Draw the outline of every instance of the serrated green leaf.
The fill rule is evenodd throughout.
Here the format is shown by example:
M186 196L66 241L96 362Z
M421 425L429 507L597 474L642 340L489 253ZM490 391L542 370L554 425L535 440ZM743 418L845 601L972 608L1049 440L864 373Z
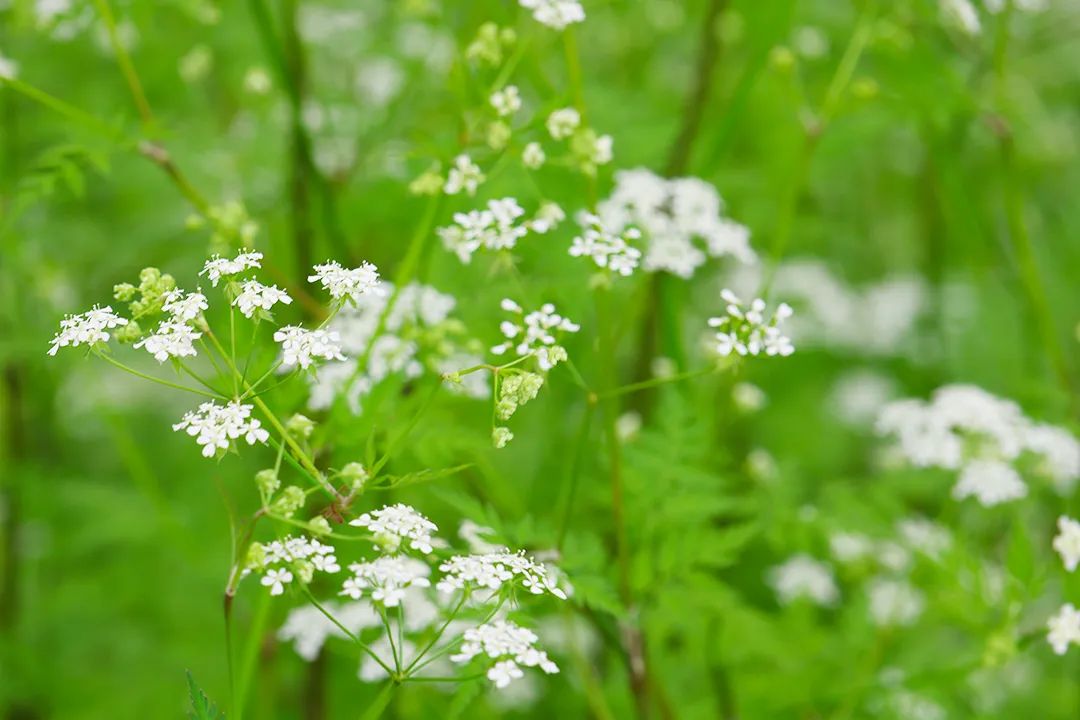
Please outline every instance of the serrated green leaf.
M224 720L225 714L217 709L215 705L211 702L194 680L192 673L188 670L186 675L192 709L188 715L193 720Z

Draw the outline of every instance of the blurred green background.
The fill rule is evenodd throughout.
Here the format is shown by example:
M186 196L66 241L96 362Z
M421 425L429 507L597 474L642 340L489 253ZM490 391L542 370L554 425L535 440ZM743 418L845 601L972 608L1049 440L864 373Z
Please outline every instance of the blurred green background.
M816 547L829 527L886 528L905 512L948 513L971 567L1002 559L1010 532L1030 527L1042 566L1050 567L1048 527L1077 500L1047 495L1013 513L949 506L934 481L899 472L876 478L869 430L843 424L831 399L837 380L860 367L890 378L898 395L924 396L945 382L970 382L1021 403L1030 416L1072 426L1076 416L1080 163L1080 3L1058 0L1045 10L996 13L980 4L981 31L966 33L938 1L591 0L578 31L590 125L615 137L615 161L598 177L601 196L611 188L611 169L643 166L714 182L762 257L815 258L852 288L902 275L921 277L928 305L902 351L877 353L813 343L785 362L749 365L739 378L764 388L769 403L759 414L739 414L731 401L732 378L710 378L699 391L660 393L630 403L647 418L642 440L628 450L631 524L660 672L678 717L904 717L874 704L880 668L898 665L953 718L1080 717L1080 659L1053 657L1043 641L973 673L948 669L989 652L1006 601L973 601L947 571L922 579L934 598L918 634L882 641L861 615L779 609L763 579L766 568L798 550ZM269 461L253 452L211 464L170 429L188 402L70 353L47 359L44 351L61 315L109 301L111 286L155 264L191 288L209 248L206 234L185 228L191 208L166 175L128 140L112 141L0 84L0 367L2 371L0 629L0 710L11 718L162 718L183 716L186 668L219 703L228 697L220 597L229 562L226 502L252 506L251 474ZM19 78L135 137L157 140L210 201L242 200L261 228L257 243L286 281L301 284L313 260L372 261L391 277L428 204L406 188L432 162L456 155L462 110L483 101L459 56L484 21L517 28L527 48L512 78L538 116L570 102L561 42L508 0L278 1L129 0L113 6L156 121L141 125L92 3L0 0L0 56L17 61ZM500 455L488 448L484 405L441 400L396 464L408 469L477 463L440 493L412 490L406 496L448 529L471 506L525 547L550 545L564 456L583 410L564 378L519 420L518 441ZM307 665L268 632L261 643L250 715L279 718L356 717L373 694L343 657ZM729 563L690 560L677 540L683 520L657 511L674 498L714 497L718 488L752 508L756 532ZM491 309L511 286L482 265L462 266L432 241L421 263L423 281L460 297L459 314L476 336L496 341ZM588 272L565 254L570 228L520 249L529 286L586 324ZM570 661L533 704L510 709L482 699L463 709L464 717L583 717L589 714L579 669ZM598 481L585 487L565 556L606 593L605 522L589 515L606 495ZM726 272L710 267L676 297L682 328L661 347L697 357L697 328L717 310ZM583 178L552 167L538 174L545 192L571 212L585 205ZM391 711L398 717L444 717L447 701L434 689L404 691ZM619 718L631 713L620 663L600 657L596 676ZM395 389L379 417L357 420L355 432L393 432L411 398ZM527 192L520 168L489 182L486 198ZM746 462L762 447L774 458L773 482L755 482ZM839 95L831 90L858 33L866 45ZM239 598L239 627L259 612L261 593L245 585ZM635 340L623 345L626 382L643 362ZM439 209L439 225L470 203L459 199ZM287 608L272 605L270 627L279 625ZM588 356L588 340L575 338L570 351ZM626 313L645 313L629 290ZM278 402L299 409L300 397L283 393Z

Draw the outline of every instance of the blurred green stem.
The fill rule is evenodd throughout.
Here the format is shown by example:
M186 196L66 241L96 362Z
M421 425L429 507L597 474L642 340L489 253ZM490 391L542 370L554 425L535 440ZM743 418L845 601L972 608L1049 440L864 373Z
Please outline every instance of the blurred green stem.
M361 720L378 720L382 715L389 704L393 694L398 684L392 680L385 683L374 700L365 710L361 716Z
M143 379L171 388L188 392L215 399L225 399L224 396L179 384L175 383L140 372L113 358L108 353L94 349L94 354L122 370Z
M110 44L115 55L143 123L145 129L150 128L154 123L154 117L142 86L130 57L119 35L116 22L110 6L108 0L94 0L100 17L106 28Z

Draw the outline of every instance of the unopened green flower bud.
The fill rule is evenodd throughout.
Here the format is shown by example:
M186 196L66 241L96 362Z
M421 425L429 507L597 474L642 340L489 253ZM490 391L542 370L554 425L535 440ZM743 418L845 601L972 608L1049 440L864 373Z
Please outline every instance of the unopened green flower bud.
M262 568L265 564L266 556L265 548L259 542L254 542L249 547L245 557L245 568L252 569Z
M357 491L361 490L369 478L369 474L362 464L355 462L350 462L344 466L340 473L341 478L347 482L352 490Z
M508 427L500 427L493 428L492 437L493 444L496 449L502 449L515 437Z
M302 439L308 439L314 431L316 424L313 420L299 413L290 417L286 423L285 427L289 434Z
M142 330L136 321L129 321L127 325L122 326L113 331L113 336L119 343L131 343L137 341L142 334Z
M294 563L294 568L302 584L306 584L310 583L313 577L315 568L311 562L307 560L299 560Z
M273 510L278 514L288 518L292 517L304 504L306 497L303 491L298 486L288 486L282 492L280 496L273 506Z
M769 60L772 67L779 72L788 72L794 67L796 60L795 55L790 48L783 46L777 46L772 49L769 56Z
M136 292L136 287L129 283L121 283L114 286L113 290L115 299L121 302L128 302L134 299Z
M269 499L277 490L280 486L280 480L277 473L274 469L264 469L255 474L255 481L260 493L263 497Z
M504 122L498 121L489 124L487 128L486 141L489 146L494 150L498 151L504 149L510 141L512 132L510 126Z
M309 520L308 527L312 534L318 536L324 536L333 532L329 522L324 516L320 515Z
M441 174L436 169L429 169L412 181L409 186L409 192L414 195L421 196L435 196L441 194L445 181Z

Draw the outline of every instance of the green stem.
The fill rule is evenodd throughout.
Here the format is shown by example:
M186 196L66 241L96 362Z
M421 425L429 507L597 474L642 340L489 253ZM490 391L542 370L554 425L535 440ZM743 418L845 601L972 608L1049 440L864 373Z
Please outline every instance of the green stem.
M29 99L97 134L116 142L123 142L123 134L96 117L40 89L15 78L0 77L0 86L7 86Z
M596 405L590 398L590 402L586 406L577 435L563 488L561 501L559 505L562 509L562 514L556 542L556 548L561 551L564 545L566 536L569 526L581 472L581 462L584 447L588 440Z
M115 366L131 374L146 380L171 388L188 392L215 399L222 400L227 398L218 394L208 392L198 389L175 383L146 374L132 368L111 357L110 355L98 350L94 350L95 354Z
M122 43L117 29L117 25L108 0L95 0L99 14L106 27L110 43L128 87L136 105L144 126L151 126L154 121L154 117L130 57Z
M623 386L597 394L598 399L605 399L620 396L655 387L687 380L716 373L719 369L714 365L669 376L659 377Z
M361 717L361 720L379 720L387 707L398 684L393 681L387 681L372 702L365 710Z
M433 637L420 651L411 663L405 669L402 674L407 678L414 668L421 660L424 656L441 638L449 624L454 620L466 601L468 596L464 591L460 600Z
M319 602L315 598L306 586L301 585L302 591L312 605L318 610L351 640L354 642L386 671L390 677L394 677L395 673L372 649L357 636L349 630Z

